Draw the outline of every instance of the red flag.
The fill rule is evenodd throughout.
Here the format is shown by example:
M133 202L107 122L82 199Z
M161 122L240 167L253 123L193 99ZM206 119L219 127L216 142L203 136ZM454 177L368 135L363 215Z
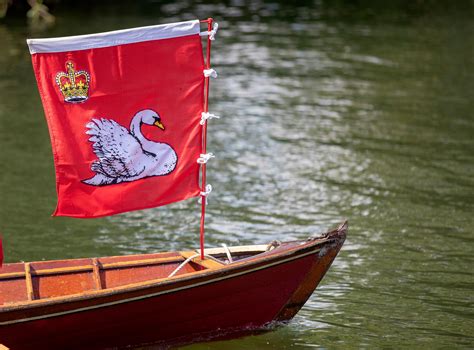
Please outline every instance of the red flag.
M192 21L74 37L28 40L34 69L50 133L54 157L58 198L57 207L53 215L90 218L163 205L199 195L199 165L196 161L201 152L202 127L200 123L204 96L204 62L198 21Z

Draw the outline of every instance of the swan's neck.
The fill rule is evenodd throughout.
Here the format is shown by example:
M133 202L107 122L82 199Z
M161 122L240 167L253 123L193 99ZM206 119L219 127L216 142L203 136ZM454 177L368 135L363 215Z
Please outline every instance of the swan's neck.
M150 154L155 155L168 149L170 147L165 143L156 142L146 139L141 131L141 127L143 123L141 121L141 117L136 115L132 120L130 127L130 133L137 138L140 143L143 150L150 153Z
M141 132L141 118L134 117L131 122L130 129L131 134L135 136L140 142L145 139L142 133Z
M143 149L146 151L151 152L155 144L156 143L149 140L144 137L141 131L141 127L142 123L140 117L134 117L132 121L130 126L130 130L131 134L137 138L141 144Z

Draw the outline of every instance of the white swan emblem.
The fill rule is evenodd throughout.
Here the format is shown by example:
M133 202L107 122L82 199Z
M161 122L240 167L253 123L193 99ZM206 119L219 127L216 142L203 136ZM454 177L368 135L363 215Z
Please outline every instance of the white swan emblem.
M109 119L94 119L86 125L87 129L86 134L90 135L89 141L93 143L92 148L98 159L92 163L91 168L96 174L91 178L81 181L89 185L100 186L125 182L129 182L148 177L165 175L170 173L175 169L178 158L176 153L172 147L166 143L154 142L145 138L141 132L141 125L144 124L157 126L161 130L165 129L157 112L147 108L135 114L130 125L130 131L113 120Z

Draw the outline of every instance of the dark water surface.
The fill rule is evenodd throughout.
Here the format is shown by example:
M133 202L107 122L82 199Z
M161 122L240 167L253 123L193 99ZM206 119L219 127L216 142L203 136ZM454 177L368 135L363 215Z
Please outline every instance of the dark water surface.
M4 236L7 262L127 254L197 247L199 210L195 199L165 207L93 220L50 218L55 205L53 164L48 134L24 38L29 37L72 35L213 16L219 21L220 29L213 54L213 65L221 75L212 84L211 111L223 117L210 123L209 150L218 155L209 165L209 178L214 187L207 221L208 245L265 243L274 239L304 238L334 226L344 218L350 219L350 233L342 253L307 304L289 325L262 335L229 341L191 345L187 349L301 349L313 347L331 348L474 348L474 236L472 230L474 222L474 22L467 12L407 13L396 8L379 16L369 11L360 13L349 7L299 6L255 2L249 5L234 0L231 5L137 4L117 6L57 8L57 26L46 32L32 32L19 17L0 24L0 229Z

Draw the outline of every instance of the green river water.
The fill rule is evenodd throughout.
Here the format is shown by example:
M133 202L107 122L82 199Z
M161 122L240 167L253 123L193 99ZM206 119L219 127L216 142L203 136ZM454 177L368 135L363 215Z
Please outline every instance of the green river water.
M209 181L214 186L207 217L207 245L266 243L272 240L301 239L333 227L347 217L351 226L345 246L315 293L290 324L265 334L226 341L190 345L185 349L297 349L406 348L445 349L474 347L474 108L474 24L472 8L429 11L429 7L418 9L353 7L350 2L295 4L233 1L225 3L133 2L120 6L112 2L94 6L60 5L53 11L57 25L46 31L36 31L27 26L23 17L10 17L0 23L0 224L7 262L141 253L197 247L198 239L199 207L194 199L164 207L93 220L49 217L55 206L54 170L49 139L25 38L74 35L213 16L219 22L220 31L213 47L213 65L220 77L212 82L210 110L223 117L210 123L208 148L218 156L209 163Z

